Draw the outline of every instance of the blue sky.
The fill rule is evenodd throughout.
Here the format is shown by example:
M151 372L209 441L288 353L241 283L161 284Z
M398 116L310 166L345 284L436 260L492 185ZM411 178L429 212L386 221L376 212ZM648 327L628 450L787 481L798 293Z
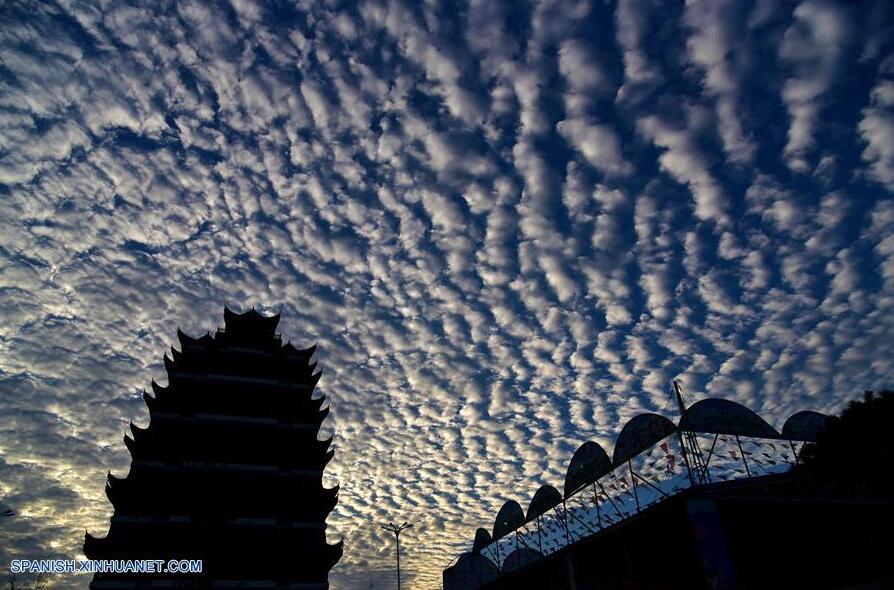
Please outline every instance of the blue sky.
M76 557L86 529L104 535L111 511L102 491L107 468L123 476L130 462L121 439L130 419L144 426L149 417L138 395L153 378L165 382L161 359L179 327L197 336L222 324L222 307L282 312L282 335L302 346L316 342L337 450L326 477L341 484L340 502L330 519L332 539L345 538L346 555L330 576L334 590L386 587L393 563L392 545L377 521L412 519L404 561L411 588L439 588L441 569L510 498L525 505L541 483L561 484L567 460L584 439L610 444L626 419L643 411L669 411L670 380L678 378L694 398L712 395L740 401L777 426L797 409L835 410L864 389L891 386L894 368L894 10L888 2L651 1L307 2L201 2L5 4L0 19L0 497L19 514L5 521L1 557ZM85 579L65 578L59 587L84 587Z

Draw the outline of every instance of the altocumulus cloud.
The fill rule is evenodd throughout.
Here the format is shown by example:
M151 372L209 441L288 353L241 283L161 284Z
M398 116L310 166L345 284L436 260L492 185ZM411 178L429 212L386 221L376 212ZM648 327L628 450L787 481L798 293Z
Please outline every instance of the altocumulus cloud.
M149 419L138 395L152 377L164 380L161 357L179 326L196 336L219 325L222 305L283 312L282 333L304 346L317 341L337 448L327 476L341 484L340 503L330 519L333 535L346 537L346 556L331 575L334 589L366 588L391 576L392 549L375 522L412 519L405 561L412 588L439 588L440 571L507 498L526 502L541 482L559 483L575 445L591 438L610 443L625 419L642 410L665 410L669 381L676 376L693 393L737 399L775 422L804 406L832 412L861 388L892 384L894 364L894 16L890 2L687 2L685 6L649 1L295 2L5 3L0 34L0 496L18 515L4 521L0 563L18 556L75 556L85 528L102 535L111 511L102 491L106 468L123 475L129 464L121 437L128 422ZM65 578L59 587L81 587L83 579Z

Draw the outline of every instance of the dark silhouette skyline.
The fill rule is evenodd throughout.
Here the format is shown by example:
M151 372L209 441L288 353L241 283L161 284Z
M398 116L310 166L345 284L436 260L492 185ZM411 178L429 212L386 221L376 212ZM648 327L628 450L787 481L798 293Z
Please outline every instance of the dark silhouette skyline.
M686 408L675 385L682 415L677 425L655 414L642 414L629 421L617 438L613 463L595 442L584 443L569 463L564 496L547 484L536 491L526 514L516 501L507 501L496 516L493 534L479 527L471 548L444 571L444 590L516 590L602 588L741 590L776 588L894 588L887 555L890 532L894 527L894 488L889 470L894 446L889 434L894 421L894 391L865 392L862 400L851 401L837 418L806 409L791 415L779 432L745 407L726 400L708 398ZM638 480L662 493L645 504L624 483ZM649 467L665 470L665 479L644 473ZM686 472L675 471L677 453L686 465ZM727 455L734 462L720 467L715 461ZM604 521L605 514L614 509L618 518ZM541 515L553 510L550 520L541 522ZM625 493L634 497L635 510L625 498Z
M877 393L871 390L865 391L862 399L850 401L839 416L831 416L825 428L819 435L815 443L807 445L801 455L801 464L798 469L821 480L834 481L842 480L882 485L894 492L891 467L894 460L894 443L890 434L894 425L894 390L887 389Z
M177 330L181 349L164 358L169 383L165 388L152 381L153 395L143 394L151 416L147 429L131 425L132 436L124 436L132 459L130 473L122 479L109 474L106 493L115 510L105 539L86 534L84 551L89 559L202 559L202 574L153 575L176 587L207 588L223 585L271 584L275 587L328 588L328 572L342 555L342 543L327 544L325 519L337 502L338 488L323 488L322 471L332 457L331 439L317 440L318 431L330 408L322 408L326 396L312 397L321 374L311 360L316 347L299 350L275 334L279 316L265 317L253 310L240 314L224 309L225 328L196 339ZM91 589L141 587L149 575L96 574Z

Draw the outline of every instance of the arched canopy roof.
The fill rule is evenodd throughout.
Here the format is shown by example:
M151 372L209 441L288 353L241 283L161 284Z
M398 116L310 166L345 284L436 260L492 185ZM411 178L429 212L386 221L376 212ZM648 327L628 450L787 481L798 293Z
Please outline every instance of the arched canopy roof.
M564 484L564 497L567 498L583 486L594 481L612 470L611 461L605 451L597 442L587 441L580 446L572 457L568 467Z
M498 513L494 524L492 538L494 540L500 539L525 524L525 516L521 507L517 502L510 500L505 503L501 508Z
M780 438L779 433L758 415L749 409L733 401L716 398L710 398L699 401L684 412L679 424L679 430L709 433L746 436L762 438Z
M474 539L472 553L480 553L482 549L491 544L492 540L490 533L485 528L477 528Z
M499 574L499 568L488 559L482 555L470 552L467 552L460 555L454 565L444 571L448 578L455 575L460 576L489 574L494 575Z
M530 522L548 511L562 502L562 496L555 487L548 485L543 485L535 493L529 505L527 512L527 521Z
M541 559L543 556L539 551L525 546L522 546L510 553L504 561L501 570L503 572L510 572L521 568L528 564Z
M782 436L787 439L800 441L811 442L816 441L819 434L826 428L829 417L816 411L805 410L795 413L787 419L782 429Z
M613 456L613 465L618 466L675 432L676 427L670 420L660 415L652 413L644 413L636 416L627 422L621 431L615 444Z

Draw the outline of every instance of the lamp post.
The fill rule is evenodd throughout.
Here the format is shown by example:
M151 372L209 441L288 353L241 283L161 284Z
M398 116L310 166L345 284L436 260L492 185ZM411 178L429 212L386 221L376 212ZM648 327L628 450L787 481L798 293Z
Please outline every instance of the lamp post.
M396 549L397 571L397 586L398 590L401 588L400 577L400 533L404 530L414 526L405 522L398 526L393 523L388 523L388 525L383 525L380 527L391 532L396 536Z

